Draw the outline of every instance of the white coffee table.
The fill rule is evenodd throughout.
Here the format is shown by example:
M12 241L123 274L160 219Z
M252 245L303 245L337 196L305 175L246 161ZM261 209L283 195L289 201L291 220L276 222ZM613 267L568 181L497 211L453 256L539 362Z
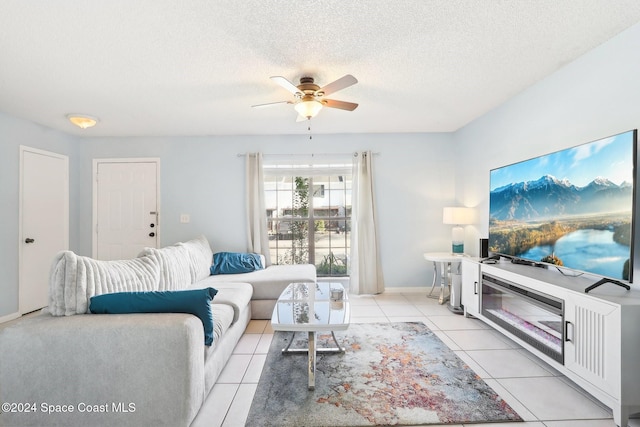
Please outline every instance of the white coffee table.
M316 353L337 353L346 351L338 344L334 331L345 330L349 327L350 317L350 305L346 291L340 283L320 282L318 283L292 283L282 292L275 305L271 320L273 330L293 332L289 345L281 352L285 354L308 353L308 390L315 390ZM331 332L333 340L336 344L336 348L316 348L316 332ZM308 348L295 349L289 348L296 332L308 332ZM342 299L334 300L330 298L332 290L342 290Z

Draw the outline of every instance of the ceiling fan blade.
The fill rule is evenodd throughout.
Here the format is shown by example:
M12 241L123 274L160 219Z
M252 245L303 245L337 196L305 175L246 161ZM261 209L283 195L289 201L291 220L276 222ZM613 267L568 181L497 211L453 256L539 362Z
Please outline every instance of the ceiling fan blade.
M255 108L259 108L268 107L281 104L292 104L292 102L290 101L281 101L277 102L268 103L253 105L250 107Z
M335 100L327 99L323 99L322 102L323 105L330 108L334 108L346 110L351 111L355 110L358 106L358 104L349 102Z
M325 96L335 92L346 88L357 83L358 81L353 75L348 74L335 81L324 86L319 91L323 92Z
M302 93L295 85L285 78L281 76L272 76L271 79L278 84L288 91L294 94Z

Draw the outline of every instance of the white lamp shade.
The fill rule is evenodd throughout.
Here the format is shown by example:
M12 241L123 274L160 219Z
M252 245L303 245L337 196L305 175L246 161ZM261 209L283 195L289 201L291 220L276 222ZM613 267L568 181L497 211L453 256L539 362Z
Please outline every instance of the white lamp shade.
M443 212L443 224L458 225L464 225L473 224L474 218L474 211L472 208L460 207L444 207Z
M452 232L452 253L457 254L462 254L464 251L464 230L460 225L472 224L474 221L474 211L472 208L460 207L445 207L443 210L443 224L454 225Z

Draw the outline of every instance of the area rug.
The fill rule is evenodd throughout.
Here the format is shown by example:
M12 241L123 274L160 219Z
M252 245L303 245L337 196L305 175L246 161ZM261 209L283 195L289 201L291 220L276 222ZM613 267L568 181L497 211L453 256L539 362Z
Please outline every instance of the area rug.
M318 354L315 391L308 390L307 356L302 354L280 354L291 338L291 332L276 332L274 336L246 423L250 427L272 426L285 427L424 425L523 421L516 412L504 401L424 324L420 322L353 324L345 331L336 333L337 340L347 349L343 354ZM307 347L306 333L297 333L291 348ZM318 334L318 346L335 347L330 334Z

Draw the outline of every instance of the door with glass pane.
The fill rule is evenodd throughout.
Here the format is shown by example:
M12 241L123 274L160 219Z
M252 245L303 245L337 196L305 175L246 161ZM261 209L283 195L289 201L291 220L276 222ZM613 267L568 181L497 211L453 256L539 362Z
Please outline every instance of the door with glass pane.
M305 170L299 166L284 167L280 165L271 169L265 167L265 203L267 208L268 228L270 236L270 253L273 264L294 264L311 263L316 266L318 276L348 276L349 266L351 207L351 177L350 166L340 165L333 168L326 165L316 169L312 166Z

